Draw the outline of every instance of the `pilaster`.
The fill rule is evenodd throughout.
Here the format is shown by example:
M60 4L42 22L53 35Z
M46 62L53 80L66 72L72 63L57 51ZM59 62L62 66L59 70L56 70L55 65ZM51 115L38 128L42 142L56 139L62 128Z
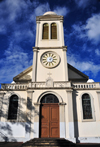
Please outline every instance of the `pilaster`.
M3 100L5 92L3 92L1 93L0 91L0 121L1 119L3 108Z
M60 115L60 121L59 119L60 125L60 138L66 138L66 131L65 127L66 129L65 118L65 107L66 103L59 103L59 107Z
M66 139L70 139L68 140L75 142L74 133L74 123L73 110L73 106L72 93L73 90L69 89L71 90L66 90L67 94L67 108L68 114L67 112L68 117L67 118L68 120L67 121L68 127L66 129ZM70 133L67 133L68 132Z
M39 36L39 25L40 21L35 21L37 22L36 33L36 37L35 46L38 46Z
M65 81L68 81L68 73L67 60L66 51L67 53L67 47L63 46L64 59L64 63L65 75Z
M37 70L37 55L38 49L39 48L35 47L33 49L34 54L33 57L33 64L32 77L32 82L36 82L36 78Z
M40 103L34 103L34 130L33 128L34 132L34 138L39 138L39 118L40 114L39 116L40 108Z
M100 91L97 91L98 98L99 106L99 110L100 108Z

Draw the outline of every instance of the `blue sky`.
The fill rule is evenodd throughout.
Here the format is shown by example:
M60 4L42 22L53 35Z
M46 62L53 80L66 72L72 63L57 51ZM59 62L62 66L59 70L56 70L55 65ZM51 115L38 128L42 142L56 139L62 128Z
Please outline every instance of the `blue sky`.
M48 11L53 11L60 15L64 15L64 31L65 45L68 46L67 57L68 55L68 63L69 63L76 68L87 75L96 82L100 82L100 26L100 0L0 0L0 83L9 83L13 81L13 77L15 76L27 68L32 65L33 52L31 48L35 46L36 24L36 16L42 15Z

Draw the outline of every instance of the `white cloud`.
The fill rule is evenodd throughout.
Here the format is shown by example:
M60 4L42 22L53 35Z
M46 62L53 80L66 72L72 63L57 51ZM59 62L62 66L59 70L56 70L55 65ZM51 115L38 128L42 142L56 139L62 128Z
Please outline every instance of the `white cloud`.
M100 56L100 50L98 49L96 49L95 52L97 56Z
M23 49L25 48L21 44L25 41L30 44L33 45L34 39L35 41L36 21L36 16L41 15L43 15L46 11L50 11L50 7L48 2L44 3L39 3L39 1L37 0L32 1L28 0L5 0L0 3L0 34L4 34L8 39L7 45L8 44L9 44L7 49L4 51L3 58L0 59L0 83L3 82L9 81L10 83L12 80L12 78L21 72L25 69L32 64L32 55L30 59L29 51L28 50L26 54L26 50ZM60 15L65 15L68 13L68 9L65 7L60 7L58 6L54 9L57 11L59 10ZM33 54L31 49L31 55Z
M62 7L58 6L53 10L56 14L65 16L69 13L69 9L66 7Z
M46 4L41 4L34 10L36 11L34 11L36 16L43 15L46 11L50 11L50 7L48 3L44 3Z
M79 22L79 24L75 24L72 26L73 30L74 30L72 34L71 34L69 35L73 35L73 34L77 36L76 37L82 38L80 39L86 38L92 42L92 43L96 44L100 43L100 13L98 14L94 14L92 17L88 18L85 25L82 25L82 22Z
M96 43L100 41L100 13L98 14L96 14L94 15L86 21L86 26L84 28L87 32L87 36L89 40L94 40Z
M76 3L78 7L83 8L87 7L88 5L96 1L94 0L75 0L75 4Z
M15 76L24 70L32 64L32 60L30 61L28 54L29 53L24 52L22 48L18 46L13 46L12 42L9 46L10 47L6 50L5 51L4 53L5 57L1 59L0 60L0 83L3 82L10 81L8 82L12 81L13 77Z
M83 61L85 60L79 61L79 60L78 56L72 55L68 55L68 63L70 64L79 70L83 72L90 72L94 75L92 76L96 76L98 73L99 71L100 73L100 64L97 65L91 61Z

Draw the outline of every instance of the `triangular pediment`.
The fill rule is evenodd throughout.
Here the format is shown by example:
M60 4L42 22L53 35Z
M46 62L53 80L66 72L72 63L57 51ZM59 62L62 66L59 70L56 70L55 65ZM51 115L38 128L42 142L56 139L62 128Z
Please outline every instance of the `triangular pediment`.
M13 78L13 81L18 82L28 82L32 80L32 66L31 66L25 70Z
M89 77L74 67L69 64L68 65L68 76L70 81L77 82L87 82L88 78Z
M74 67L69 64L68 65L68 77L69 81L76 82L87 82L88 78L88 76L83 73L82 72L78 70ZM13 78L14 81L17 82L29 82L30 81L31 83L32 79L32 66L31 66L25 70Z

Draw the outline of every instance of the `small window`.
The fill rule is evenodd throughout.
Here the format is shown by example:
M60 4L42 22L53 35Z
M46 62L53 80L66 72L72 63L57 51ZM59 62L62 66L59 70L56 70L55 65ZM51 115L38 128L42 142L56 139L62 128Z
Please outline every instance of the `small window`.
M9 100L9 106L8 115L8 119L17 119L17 115L18 105L18 96L16 95L12 95Z
M49 26L46 22L44 25L43 23L43 34L42 39L49 39Z
M51 26L51 39L57 39L57 24L56 23L52 23Z
M83 114L83 119L93 119L92 112L91 102L91 98L90 98L89 94L83 94L82 98L82 102Z

